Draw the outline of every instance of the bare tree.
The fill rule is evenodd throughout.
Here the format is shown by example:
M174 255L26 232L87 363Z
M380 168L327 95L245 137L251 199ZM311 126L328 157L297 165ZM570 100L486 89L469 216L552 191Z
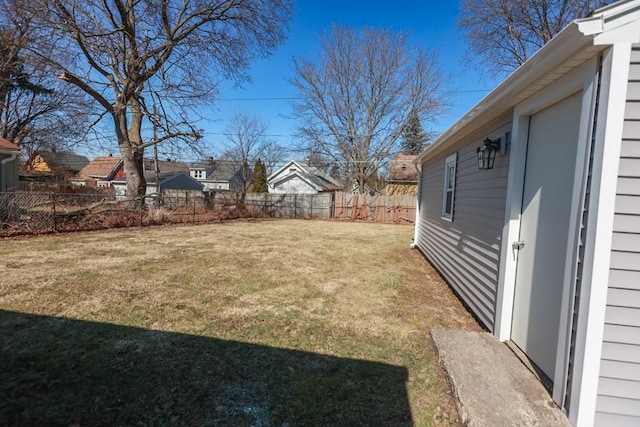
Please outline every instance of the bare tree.
M494 78L503 77L518 67L573 20L587 16L595 9L613 2L600 0L463 0L458 23L469 45L466 57L467 61Z
M60 79L79 88L90 96L113 121L115 135L126 172L128 194L144 194L146 187L143 175L143 157L145 147L167 140L198 141L200 133L193 123L192 115L203 101L209 100L215 95L219 77L233 78L240 82L249 78L244 73L251 59L257 55L265 56L283 40L293 7L290 0L1 0L23 6L15 8L15 13L31 17L40 37L31 47L32 55L45 60L55 68ZM153 115L150 99L155 96L157 137L143 142L143 123Z
M290 159L286 158L290 155L288 148L280 144L274 140L268 140L265 144L261 157L263 163L267 174L267 177L272 174L275 170L277 165L281 165L281 164Z
M67 85L55 78L46 64L25 62L23 55L31 41L30 26L27 20L11 20L9 15L0 8L0 136L19 145L22 149L25 156L29 156L36 149L67 148L83 136L88 125L89 112L84 98L80 91Z
M294 115L300 121L299 131L305 145L302 150L317 153L332 160L351 180L355 180L360 188L364 188L368 178L377 172L393 152L397 151L398 140L411 113L415 112L423 122L432 120L446 108L445 87L447 79L437 65L438 53L410 46L405 33L364 27L359 33L350 28L334 25L331 30L321 34L321 54L318 62L297 58L293 59L295 75L291 82L297 90L300 100L294 103Z
M235 163L242 168L242 186L241 193L244 195L248 190L251 181L250 172L258 158L262 158L270 143L267 137L268 126L261 120L243 111L238 111L231 118L226 130L228 143L224 144L225 151L222 153L221 158Z

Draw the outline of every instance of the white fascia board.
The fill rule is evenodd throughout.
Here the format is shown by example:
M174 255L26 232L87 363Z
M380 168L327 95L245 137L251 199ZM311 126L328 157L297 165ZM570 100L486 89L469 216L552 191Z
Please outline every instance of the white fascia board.
M287 169L295 161L289 161L287 163L267 177L267 181L269 182L278 178L275 178L283 171Z
M267 177L267 182L274 181L274 182L278 180L278 175L284 171L288 169L293 165L294 165L299 169L303 169L301 165L296 161L294 160L290 160L292 161L289 161L283 166L273 173Z
M619 42L629 41L632 43L640 43L640 26L639 22L640 18L640 13L637 13L635 19L618 26L610 30L603 32L595 37L594 42L595 45L610 45Z

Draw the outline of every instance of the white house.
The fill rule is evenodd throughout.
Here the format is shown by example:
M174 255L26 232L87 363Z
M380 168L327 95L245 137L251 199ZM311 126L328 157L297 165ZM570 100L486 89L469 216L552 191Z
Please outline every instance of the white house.
M336 180L323 172L318 168L306 165L296 161L290 161L282 167L270 175L267 180L269 193L286 194L316 194L322 192L339 191L343 188Z
M434 142L415 161L421 172L414 243L430 260L479 320L501 341L512 340L552 382L552 397L575 426L640 426L640 0L621 0L569 25ZM478 169L485 166L490 154L496 156L492 169Z

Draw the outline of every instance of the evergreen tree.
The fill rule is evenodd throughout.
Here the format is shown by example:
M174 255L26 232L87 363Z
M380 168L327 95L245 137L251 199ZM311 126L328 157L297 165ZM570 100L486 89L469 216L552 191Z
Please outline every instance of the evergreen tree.
M402 132L402 154L412 155L416 155L420 154L427 144L427 136L422 127L417 113L413 112L410 116Z
M255 164L254 168L253 179L253 191L257 193L264 193L268 192L267 183L267 178L266 169L264 165L260 159L258 159Z

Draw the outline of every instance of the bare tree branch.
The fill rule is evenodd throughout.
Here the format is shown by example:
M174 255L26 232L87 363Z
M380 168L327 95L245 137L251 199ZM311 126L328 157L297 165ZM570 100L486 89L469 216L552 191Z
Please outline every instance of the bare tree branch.
M613 2L605 0L463 0L460 7L461 11L458 25L469 45L465 61L496 79L501 79L518 67L573 20L587 16L595 9Z
M34 56L47 61L65 81L87 93L112 117L115 135L127 175L127 190L129 194L143 194L146 188L142 171L142 161L145 147L165 140L182 141L197 140L198 134L193 125L196 109L217 93L216 87L221 77L229 77L242 81L247 78L244 73L252 59L258 55L265 56L285 38L287 25L293 10L292 0L0 0L16 4L15 13L19 16L28 16L35 26L38 40L29 47ZM144 107L144 97L152 94L166 104L159 128L167 132L152 141L144 142L143 124L149 121L148 111Z
M231 118L226 130L227 138L221 158L227 160L237 163L242 169L242 193L244 194L248 189L251 182L250 177L250 172L253 168L256 161L260 158L264 159L269 158L269 151L274 149L274 143L267 138L268 128L267 124L258 118L250 115L243 111L238 111Z
M291 80L301 100L294 104L294 115L302 124L298 129L305 145L303 150L331 160L362 188L398 148L398 141L411 114L415 112L422 121L431 121L446 109L446 77L437 65L437 52L426 51L410 46L404 33L368 28L358 32L346 27L333 26L331 30L321 35L321 55L318 63L299 58L294 59L295 77Z

